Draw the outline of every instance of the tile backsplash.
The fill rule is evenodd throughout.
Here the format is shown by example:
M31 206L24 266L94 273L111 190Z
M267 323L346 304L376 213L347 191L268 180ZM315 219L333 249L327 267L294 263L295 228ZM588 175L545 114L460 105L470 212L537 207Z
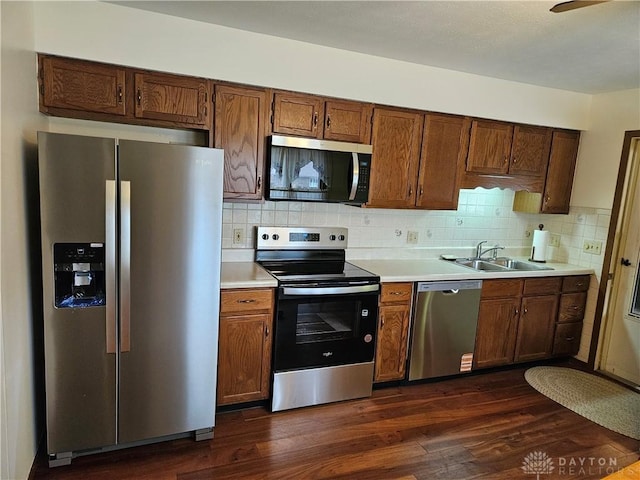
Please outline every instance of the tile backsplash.
M255 226L340 226L349 228L349 258L358 258L358 251L364 252L368 249L375 249L382 258L394 258L399 250L420 249L432 257L451 249L472 252L478 241L487 240L489 245L499 244L508 248L528 251L532 241L531 232L541 223L553 234L559 236L560 246L549 248L548 259L594 268L599 275L602 265L603 253L596 255L583 252L582 246L585 240L601 241L605 245L611 210L575 208L567 215L526 214L512 211L514 192L510 190L476 188L472 190L461 190L458 209L453 211L376 209L355 207L338 204L301 202L225 203L223 213L223 249L254 249ZM417 242L408 242L409 231L417 233ZM240 233L234 244L234 231Z

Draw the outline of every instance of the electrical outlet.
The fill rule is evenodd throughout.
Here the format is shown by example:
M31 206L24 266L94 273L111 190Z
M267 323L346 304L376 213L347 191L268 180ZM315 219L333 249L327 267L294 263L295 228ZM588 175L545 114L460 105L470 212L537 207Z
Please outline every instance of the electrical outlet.
M553 247L559 247L560 245L560 235L556 234L551 234L550 236L550 240L549 245Z
M245 240L245 233L243 228L234 228L233 233L233 244L243 244Z
M418 242L418 232L416 231L408 231L407 234L407 243L412 244L417 244Z
M585 240L583 244L583 251L590 254L599 255L601 252L602 246L602 242L600 241L590 240L592 241Z

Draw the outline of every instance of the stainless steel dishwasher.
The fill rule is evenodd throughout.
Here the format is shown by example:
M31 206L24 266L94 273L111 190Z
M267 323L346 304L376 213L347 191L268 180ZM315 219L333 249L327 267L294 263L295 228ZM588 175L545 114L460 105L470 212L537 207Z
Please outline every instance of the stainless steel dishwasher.
M459 374L471 371L482 283L481 280L466 281L422 282L417 285L411 338L409 368L409 381L414 380Z

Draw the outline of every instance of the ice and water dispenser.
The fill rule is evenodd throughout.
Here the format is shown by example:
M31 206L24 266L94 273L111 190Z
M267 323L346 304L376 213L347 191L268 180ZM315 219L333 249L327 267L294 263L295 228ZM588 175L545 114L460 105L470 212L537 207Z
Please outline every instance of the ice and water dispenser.
M55 300L55 308L78 308L98 306L106 305L105 290L105 273L104 268L105 260L104 243L55 243L54 248Z

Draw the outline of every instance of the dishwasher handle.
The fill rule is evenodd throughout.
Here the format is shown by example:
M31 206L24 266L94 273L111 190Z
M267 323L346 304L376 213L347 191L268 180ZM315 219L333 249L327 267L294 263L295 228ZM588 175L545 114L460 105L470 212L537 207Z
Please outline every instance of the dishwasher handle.
M482 289L482 280L463 280L459 281L428 282L419 282L417 285L417 293L433 291L442 292L450 294L455 294L461 290Z
M449 290L443 290L440 292L444 295L455 295L459 293L460 289L451 289Z

